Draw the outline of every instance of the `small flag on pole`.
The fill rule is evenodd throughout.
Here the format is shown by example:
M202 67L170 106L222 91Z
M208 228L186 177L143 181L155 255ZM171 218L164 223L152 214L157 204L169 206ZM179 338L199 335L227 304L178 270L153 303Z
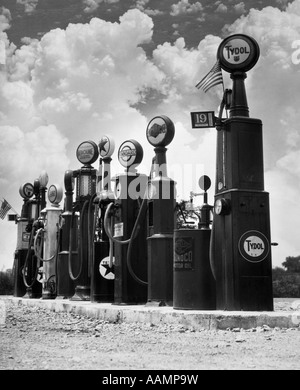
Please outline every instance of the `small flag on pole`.
M6 216L8 212L12 207L10 205L4 198L2 202L1 200L0 215L0 217L3 221Z
M206 93L209 89L219 84L223 84L223 79L222 72L219 59L210 71L196 86L196 88L201 89Z

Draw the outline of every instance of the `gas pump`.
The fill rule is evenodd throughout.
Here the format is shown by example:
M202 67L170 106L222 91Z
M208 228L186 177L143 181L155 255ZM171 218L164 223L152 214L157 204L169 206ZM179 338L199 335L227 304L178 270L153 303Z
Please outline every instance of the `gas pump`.
M78 170L72 172L76 182L76 200L73 206L70 224L69 248L68 255L68 262L69 276L75 282L75 293L71 299L75 301L85 301L90 300L90 288L91 266L90 261L91 257L90 252L92 249L90 245L90 240L89 235L91 231L89 222L93 219L89 216L94 214L94 208L92 203L92 199L96 192L96 185L97 171L91 165L98 159L99 153L97 145L92 141L85 141L79 145L76 152L77 158L84 165ZM76 258L73 251L74 233L77 231L78 236L77 257L78 261L76 265ZM80 269L78 271L74 270L75 267Z
M70 234L71 231L71 221L73 216L74 225L77 226L77 217L75 212L73 213L73 193L75 185L75 181L73 171L69 170L65 172L64 180L65 190L65 195L64 210L62 214L61 213L62 221L60 243L57 265L57 295L56 299L67 299L72 297L75 293L74 281L70 278L69 271L69 252L71 249L71 258L76 265L78 263L77 254L77 229L73 230L73 234ZM70 235L74 238L70 244Z
M98 177L97 194L94 195L93 202L95 206L94 219L89 225L91 230L89 235L91 242L90 244L94 250L90 252L91 259L90 262L92 264L91 271L91 302L114 302L114 284L115 276L114 269L113 242L108 237L104 228L104 218L108 205L114 201L114 195L111 186L111 171L110 166L115 147L114 141L109 136L103 136L99 142L99 152L100 156Z
M211 245L211 262L214 275L216 279L217 299L217 309L226 310L264 310L269 311L273 310L272 277L269 202L269 195L264 189L264 175L262 129L262 120L250 118L244 81L247 77L246 73L257 63L260 53L259 46L254 39L238 33L227 38L219 45L218 56L222 69L230 73L233 81L233 86L230 109L230 117L220 123L217 139L217 162L214 218Z
M154 148L155 154L154 163L154 167L148 189L148 236L147 240L148 248L148 300L147 305L159 306L168 305L172 306L173 302L173 240L175 224L175 209L176 205L175 182L167 176L166 153L166 146L170 144L174 137L175 133L175 128L173 123L167 116L160 116L152 119L148 125L146 134L148 141Z
M44 215L44 221L43 226L38 229L35 235L34 242L34 251L37 258L43 265L43 278L42 299L54 299L57 294L57 260L60 243L61 216L62 210L59 205L63 196L62 188L58 185L50 185L48 192L48 198L51 204L51 205L40 212Z
M40 267L40 262L35 255L33 247L35 234L38 229L42 226L39 219L41 199L40 197L41 193L41 189L40 180L36 179L33 185L33 189L34 199L28 200L28 223L25 230L29 235L29 239L24 263L23 272L23 282L26 289L26 293L23 298L40 298L42 294L42 286L41 281L42 279ZM25 191L31 192L30 186Z
M135 140L128 140L121 145L118 152L118 157L120 164L127 170L114 178L115 184L115 195L116 199L114 203L110 203L106 211L104 220L105 230L109 238L114 244L114 251L115 261L114 268L115 272L114 301L115 304L130 304L145 303L147 299L147 238L146 219L147 199L145 196L147 187L148 179L146 175L138 173L136 168L141 162L143 158L143 150L141 145Z
M19 191L20 194L23 199L23 204L20 218L16 220L17 226L17 244L14 259L14 297L21 297L25 295L26 291L26 287L23 281L23 270L28 248L30 238L30 234L26 229L30 219L31 215L30 199L34 194L34 189L32 183L26 183L21 185Z
M211 234L210 223L211 225L211 215L213 207L208 204L208 196L207 192L211 186L211 182L209 176L202 176L199 181L199 186L205 192L199 194L191 193L191 202L195 196L203 195L204 199L204 203L200 208L200 214L196 214L199 219L198 229L179 229L174 231L174 301L173 303L174 309L189 310L215 310L216 306L216 287L214 278L211 270L209 253Z

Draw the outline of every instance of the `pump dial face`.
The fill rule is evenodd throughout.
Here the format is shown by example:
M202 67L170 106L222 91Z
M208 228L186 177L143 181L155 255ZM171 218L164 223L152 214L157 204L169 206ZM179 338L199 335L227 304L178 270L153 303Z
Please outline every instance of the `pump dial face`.
M26 183L20 187L19 192L22 198L27 199L31 198L34 194L34 188L32 184L30 183Z
M114 152L115 148L115 144L113 140L107 136L105 136L107 135L103 136L99 142L99 152L101 157L105 159L106 158L110 158Z
M221 199L217 199L219 200L216 200L214 209L216 214L219 215L222 213L222 207L223 207Z
M51 204L59 204L61 201L63 197L63 191L60 185L51 185L48 190L48 198Z
M217 215L225 215L229 213L230 211L230 202L227 200L223 198L219 199L217 199L215 203L214 210Z
M160 146L166 146L171 143L174 137L175 132L175 128L173 123L168 117L164 116L159 116L152 119L148 125L146 132L146 135L149 143L155 147Z

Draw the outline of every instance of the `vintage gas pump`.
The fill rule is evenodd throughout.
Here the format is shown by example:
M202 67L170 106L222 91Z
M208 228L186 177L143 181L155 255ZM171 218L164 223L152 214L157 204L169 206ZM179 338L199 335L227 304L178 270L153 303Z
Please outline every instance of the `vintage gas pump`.
M41 195L41 189L40 180L36 179L33 185L33 189L34 199L28 200L28 223L25 229L29 235L29 239L27 248L23 270L23 282L26 288L26 293L23 298L40 298L42 294L42 285L41 283L42 277L40 273L40 262L35 255L33 247L34 239L36 232L42 225L40 221ZM30 187L27 191L31 192Z
M196 213L199 218L198 229L179 229L174 231L174 299L173 303L174 309L189 310L215 310L216 306L216 287L210 265L209 251L210 245L211 231L210 227L211 223L211 215L213 207L208 204L208 196L207 192L211 186L211 182L209 176L202 176L199 181L199 186L205 192L200 194L192 193L192 198L195 196L203 195L204 199L204 203L200 208L200 214Z
M62 218L60 244L57 265L57 300L71 298L75 293L74 281L70 278L68 261L70 257L72 259L73 265L78 263L77 254L78 254L77 245L78 240L77 229L73 227L73 232L70 234L71 228L71 222L73 217L73 225L77 227L77 218L75 211L73 215L73 194L75 183L74 175L72 169L65 172L64 180L65 192L64 210L61 216ZM70 235L74 238L70 246ZM71 251L71 255L69 257L69 249Z
M62 210L59 205L63 196L63 189L58 185L51 185L48 190L48 198L51 204L40 212L45 215L43 227L40 227L36 233L34 240L34 248L35 254L38 259L43 265L43 280L42 299L52 299L56 298L57 292L57 261L60 242L61 215Z
M175 133L175 128L173 123L167 116L160 116L152 119L148 125L147 130L147 137L148 141L154 148L155 154L152 177L149 183L148 192L148 264L148 300L147 305L153 305L157 306L168 305L172 306L173 302L173 240L175 224L175 209L176 205L175 182L167 176L166 151L166 146L170 144L174 137Z
M94 220L89 224L91 231L89 236L94 250L90 252L91 258L91 301L94 302L114 302L114 282L115 276L114 269L113 242L108 237L104 228L104 218L108 205L114 201L114 195L111 186L111 170L110 166L115 147L114 141L109 136L103 136L99 142L99 152L100 156L99 165L97 191L93 199L95 205Z
M71 300L85 301L90 300L90 286L91 266L90 261L91 257L90 252L93 249L89 246L90 240L89 235L91 231L88 223L93 219L88 216L94 213L94 208L89 206L92 198L96 192L97 171L91 165L97 160L99 155L98 146L92 141L85 141L78 146L77 151L77 158L83 165L78 171L73 171L73 175L76 181L76 200L72 212L69 245L68 261L70 278L76 282L75 293ZM78 261L79 271L74 275L76 264L74 265L76 259L73 255L73 235L75 228L73 223L77 221L76 213L79 213L78 219L79 223L78 230Z
M32 183L26 183L20 186L19 192L24 202L22 207L21 216L16 222L17 224L17 243L14 260L14 297L21 297L25 295L26 291L26 287L23 281L23 270L26 257L28 249L30 238L30 234L26 229L30 219L31 213L30 200L34 194L34 189Z
M271 250L269 202L269 195L264 189L264 174L262 128L262 122L258 119L250 118L244 82L246 77L246 72L253 68L258 60L260 52L258 44L254 39L242 34L237 34L229 37L222 42L218 50L218 56L222 69L230 73L233 81L232 99L230 109L230 117L222 123L219 129L217 139L217 159L216 188L214 217L211 246L211 264L216 279L217 299L217 309L226 310L273 310Z
M105 229L108 236L114 243L115 267L115 276L114 299L114 304L129 304L146 303L147 299L147 237L146 220L147 200L145 196L147 187L148 179L146 175L137 173L136 167L141 163L143 156L143 150L141 145L135 140L128 140L121 145L118 152L119 163L126 169L125 173L120 174L115 177L115 204L111 203L107 208L104 221L105 225Z

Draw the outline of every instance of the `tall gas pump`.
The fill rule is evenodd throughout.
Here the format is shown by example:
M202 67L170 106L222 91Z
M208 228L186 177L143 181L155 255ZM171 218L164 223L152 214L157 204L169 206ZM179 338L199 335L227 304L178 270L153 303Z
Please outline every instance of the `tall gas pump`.
M94 220L89 224L91 231L89 236L92 241L93 251L89 254L92 256L91 261L91 302L114 302L114 281L115 277L114 268L113 242L108 237L104 228L104 218L108 205L114 201L114 194L111 187L111 170L110 166L115 148L115 144L113 139L105 135L99 140L99 154L100 154L98 175L97 194L95 194L93 201L95 205Z
M42 278L40 272L40 263L35 255L33 247L34 242L34 238L37 230L41 227L40 221L41 195L41 188L40 179L34 180L33 189L34 198L28 200L28 223L25 230L29 235L29 239L27 247L23 270L23 282L26 289L26 293L23 298L40 298L42 294L42 283L41 285ZM31 193L32 190L30 186L26 185L27 189L22 188L27 192Z
M95 212L91 200L96 193L97 171L91 165L98 159L99 155L98 146L92 141L85 141L78 146L76 154L80 163L85 164L78 170L72 172L76 182L76 200L72 210L71 225L70 229L68 261L69 267L69 274L72 280L76 282L75 293L71 300L82 301L86 301L90 300L90 288L91 266L90 261L91 257L90 252L93 249L89 246L90 240L89 235L91 230L89 224L92 219L88 217ZM74 276L76 266L73 248L73 234L76 229L74 225L77 221L80 223L77 225L78 237L78 242L77 255L79 270Z
M270 226L269 195L264 188L263 142L262 131L262 122L258 119L250 118L244 81L247 77L246 72L253 68L259 59L260 51L257 42L252 38L242 34L237 34L226 38L221 44L218 50L218 56L222 69L230 73L233 85L229 119L222 121L217 137L217 163L214 217L211 246L211 264L216 279L217 299L217 309L226 310L273 310L272 277Z
M77 216L75 210L73 214L73 196L75 184L74 174L72 170L67 170L64 177L65 192L64 209L61 215L62 219L60 242L57 266L57 295L56 299L67 299L72 297L75 293L75 288L74 283L69 274L69 258L72 259L73 266L78 263L77 255L78 255L77 245L78 239L77 230L74 226L77 226ZM70 245L70 235L73 239ZM72 234L70 234L71 228L73 229ZM71 227L71 222L74 227Z
M42 299L55 299L57 295L57 261L60 243L61 216L62 210L59 204L61 202L63 195L63 189L58 185L51 185L48 190L48 200L50 201L50 205L41 211L44 216L43 226L38 229L35 235L34 242L34 248L35 254L38 259L43 265L43 280Z
M166 152L166 148L173 140L175 133L175 127L172 121L167 116L159 116L152 119L148 125L146 133L148 141L154 147L155 155L151 179L149 183L148 192L148 264L148 300L147 305L160 306L168 305L172 306L173 302L173 240L175 224L175 209L176 205L175 182L167 176Z
M19 191L20 195L23 199L23 204L21 212L21 217L16 221L17 225L17 244L14 259L14 297L21 297L25 295L26 291L26 287L23 281L23 270L28 249L30 238L30 234L27 230L28 223L31 218L31 213L30 200L34 194L34 189L32 183L26 183L21 185Z
M119 174L113 179L115 182L115 202L110 204L106 211L104 223L106 231L110 240L114 242L115 263L114 268L115 272L114 301L115 304L129 304L146 303L147 299L147 242L146 215L147 205L146 192L148 180L148 176L138 173L136 167L142 162L143 156L143 150L141 145L135 140L128 140L121 145L118 152L118 158L121 165L126 169L124 173Z

